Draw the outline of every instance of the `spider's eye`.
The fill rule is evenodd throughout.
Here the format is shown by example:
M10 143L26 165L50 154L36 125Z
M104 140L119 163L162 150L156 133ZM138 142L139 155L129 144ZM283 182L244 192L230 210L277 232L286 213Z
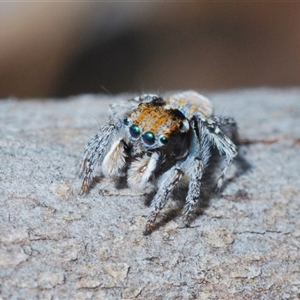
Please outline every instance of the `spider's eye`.
M151 132L147 132L143 135L143 139L146 144L151 145L155 143L155 137L153 133Z
M123 121L124 125L127 125L125 126L129 125L129 121L128 118L124 118Z
M131 125L130 128L130 133L132 137L137 138L138 138L140 134L140 130L139 126L135 125Z
M164 136L163 135L160 139L160 142L163 144L167 144L168 142L168 138Z

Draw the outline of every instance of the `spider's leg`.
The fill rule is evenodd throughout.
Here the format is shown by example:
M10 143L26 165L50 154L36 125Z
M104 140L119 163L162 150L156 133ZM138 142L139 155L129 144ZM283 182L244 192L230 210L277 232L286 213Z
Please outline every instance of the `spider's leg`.
M212 118L221 129L226 136L233 142L238 144L239 143L239 139L238 130L236 122L233 118L229 117L214 117Z
M108 122L101 126L99 132L91 139L86 148L81 162L80 167L79 176L83 178L81 189L83 193L87 193L95 176L94 172L97 165L101 164L110 148L115 136L118 131L119 124L117 123Z
M212 144L210 140L203 138L201 140L197 126L196 128L197 123L194 119L191 122L192 132L191 130L192 136L191 144L189 150L190 156L187 160L183 161L180 165L183 170L189 177L189 182L188 193L186 199L186 203L184 209L184 221L187 226L189 225L192 213L196 205L200 198L201 181L203 173L208 163L209 159L211 155L210 149Z
M148 217L145 230L144 233L146 235L150 234L152 232L154 223L158 215L161 210L165 205L172 192L174 188L178 182L182 177L184 173L181 169L175 166L163 174L159 180L158 185L158 190L151 203L151 210L152 210Z
M217 189L220 189L222 185L224 177L235 156L237 155L237 147L226 134L222 131L220 127L226 125L225 122L220 121L220 118L210 118L206 119L202 118L197 118L199 128L201 132L201 139L206 139L212 142L217 148L220 154L225 156L225 162L224 162L217 180Z
M227 172L235 157L238 153L237 150L237 146L232 142L231 138L238 140L238 136L237 127L236 123L233 118L219 117L213 117L214 121L215 121L217 126L222 129L217 136L222 142L218 143L221 145L220 149L217 145L220 154L225 154L225 160L222 167L221 171L217 179L217 185L215 189L220 190L223 184L224 178Z
M102 171L105 177L120 177L125 166L126 162L126 158L128 155L126 151L128 148L127 144L125 143L123 139L120 138L118 139L112 143L109 151L105 156L105 157L102 163Z
M197 202L198 202L200 198L201 182L202 177L204 168L203 163L203 162L200 158L196 157L194 157L188 171L187 172L189 175L189 183L188 192L184 209L184 221L187 227L189 225L191 217Z

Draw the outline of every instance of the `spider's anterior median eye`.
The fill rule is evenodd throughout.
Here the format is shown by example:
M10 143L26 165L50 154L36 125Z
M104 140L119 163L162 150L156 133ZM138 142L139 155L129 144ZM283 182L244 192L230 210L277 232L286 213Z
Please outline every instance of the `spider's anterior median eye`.
M155 137L153 133L151 132L147 132L143 134L143 139L146 144L151 145L155 143Z
M124 125L129 125L129 121L128 118L124 118L123 121Z
M139 126L135 125L131 125L130 128L130 133L132 137L137 138L138 138L140 134L140 130Z
M167 144L168 142L168 138L164 136L163 135L160 139L160 142L163 144Z

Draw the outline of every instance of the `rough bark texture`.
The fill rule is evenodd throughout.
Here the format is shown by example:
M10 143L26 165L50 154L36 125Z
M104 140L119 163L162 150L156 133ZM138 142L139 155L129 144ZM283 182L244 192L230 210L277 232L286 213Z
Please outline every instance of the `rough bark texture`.
M215 113L234 117L238 123L243 144L240 148L240 157L232 168L226 184L219 197L212 196L208 205L188 229L184 227L176 201L171 201L160 217L160 225L149 237L142 234L149 209L144 203L144 196L135 194L127 189L115 189L112 180L105 179L96 185L85 198L78 195L81 182L76 175L77 167L86 144L96 132L100 123L106 120L109 103L129 97L123 94L117 97L86 95L60 101L49 100L39 101L9 99L0 101L0 299L295 299L300 298L300 174L299 170L300 146L300 89L279 90L267 89L254 89L208 94L215 106Z

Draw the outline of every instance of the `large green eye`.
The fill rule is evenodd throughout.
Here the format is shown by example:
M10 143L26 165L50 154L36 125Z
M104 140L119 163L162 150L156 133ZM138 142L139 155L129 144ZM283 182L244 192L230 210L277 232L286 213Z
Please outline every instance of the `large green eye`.
M160 142L163 144L167 144L168 142L168 138L164 136L163 135L160 139Z
M132 137L134 138L138 138L140 134L140 130L139 126L135 125L131 125L129 130Z
M151 132L147 132L143 134L143 139L146 144L151 145L155 143L155 137L153 133Z

